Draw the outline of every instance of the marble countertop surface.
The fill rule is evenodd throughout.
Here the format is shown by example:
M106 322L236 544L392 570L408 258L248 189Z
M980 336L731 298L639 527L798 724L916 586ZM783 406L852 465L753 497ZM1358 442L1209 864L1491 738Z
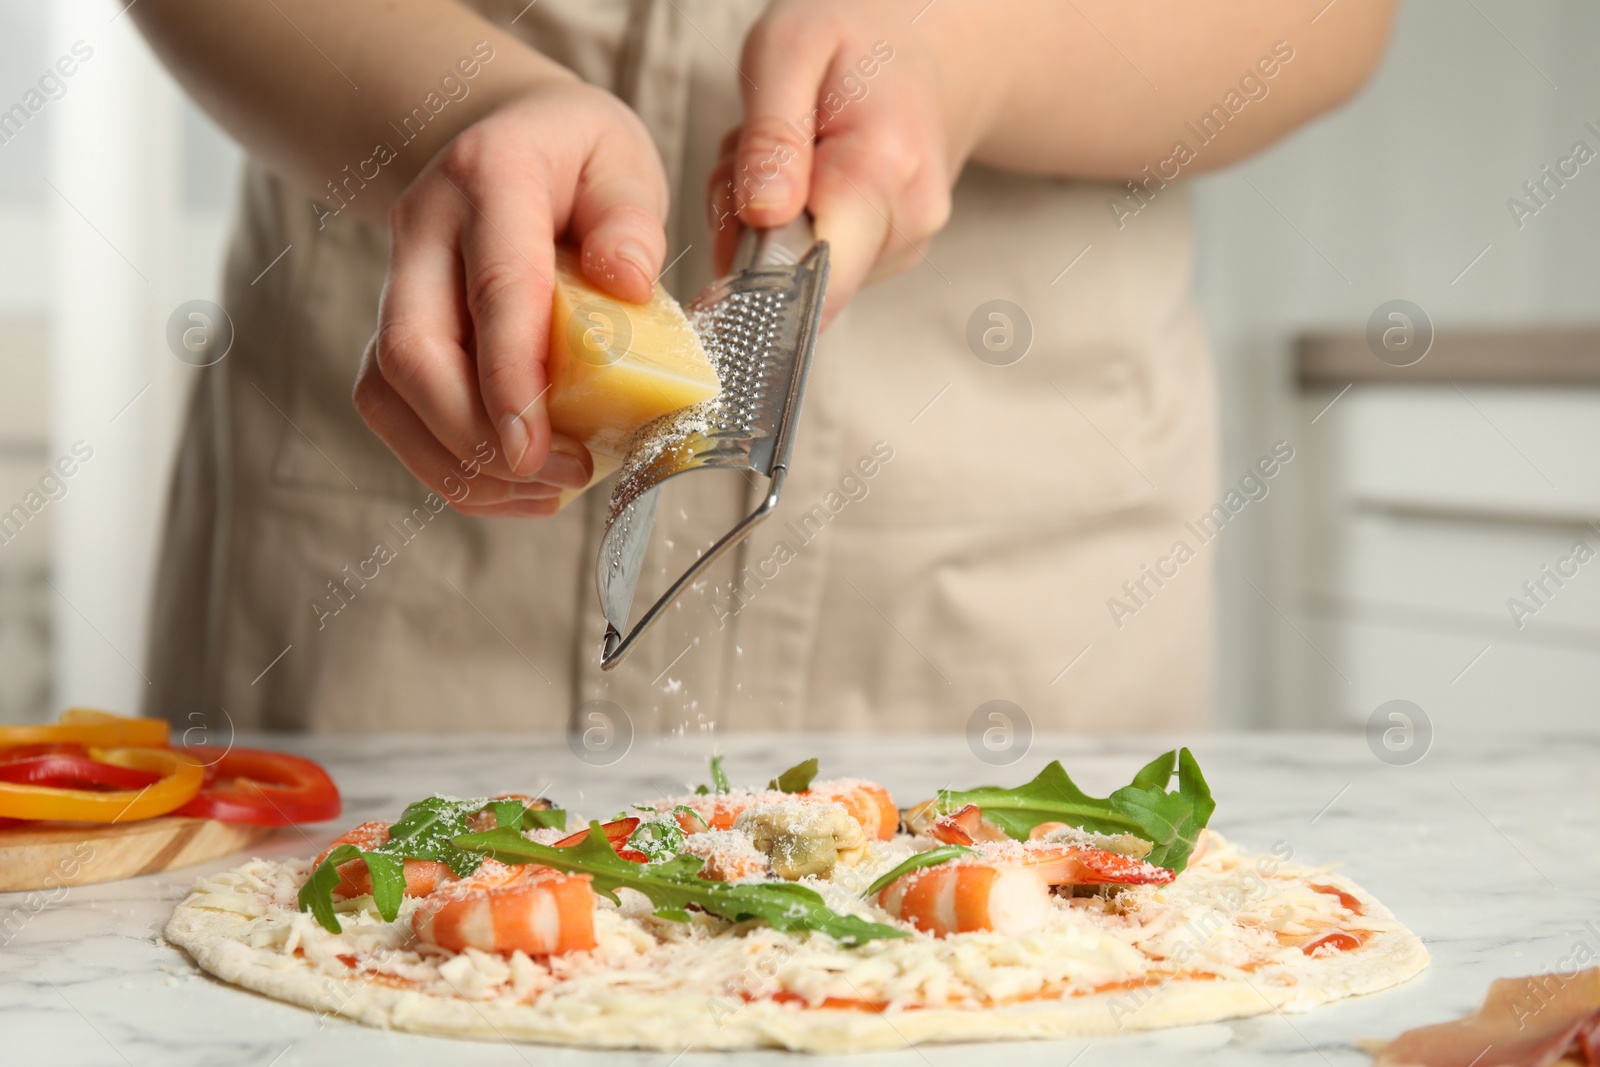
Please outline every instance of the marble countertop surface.
M1213 825L1231 838L1262 851L1283 842L1301 862L1333 863L1383 901L1427 942L1434 961L1420 977L1395 990L1298 1015L1274 1015L1155 1033L1072 1041L930 1047L826 1060L884 1067L1008 1066L1095 1067L1132 1064L1361 1065L1371 1062L1352 1041L1465 1014L1475 1006L1492 977L1551 971L1581 943L1600 955L1600 738L1524 736L1438 738L1424 758L1402 766L1378 759L1361 734L1204 735L1193 746L1219 803ZM375 1030L314 1014L213 981L159 935L170 910L197 876L237 864L240 856L195 868L58 892L52 900L0 893L0 1061L22 1065L164 1067L383 1065L646 1067L817 1062L786 1053L621 1053L454 1040ZM806 756L819 755L825 775L874 777L901 798L923 797L942 784L1018 783L1058 757L1084 788L1104 796L1162 748L1162 739L1037 737L1025 759L1004 768L979 762L962 737L712 736L692 733L640 741L608 767L586 765L558 738L389 735L380 737L237 739L299 751L325 762L345 793L347 814L334 825L277 831L252 851L270 858L309 854L356 821L396 817L405 803L434 791L462 796L544 788L572 810L604 817L633 800L704 780L707 754L720 750L734 782L763 780Z

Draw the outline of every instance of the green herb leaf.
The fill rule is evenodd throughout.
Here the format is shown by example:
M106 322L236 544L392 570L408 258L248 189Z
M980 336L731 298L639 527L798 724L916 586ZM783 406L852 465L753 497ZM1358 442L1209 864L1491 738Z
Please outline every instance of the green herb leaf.
M565 830L567 813L564 809L525 806L523 802L513 799L491 801L487 807L495 816L497 826L524 830L550 828Z
M453 847L451 839L470 830L470 817L485 810L493 813L500 827L517 826L524 828L552 823L564 829L565 811L527 809L518 801L455 800L434 796L407 806L400 819L389 827L389 840L368 851L352 845L340 845L317 867L299 893L300 911L311 911L321 926L336 934L342 931L333 909L332 894L340 882L336 867L357 857L365 861L371 880L374 906L386 921L395 921L405 891L404 860L415 859L444 862L461 878L474 873L482 863L482 856Z
M1015 839L1026 840L1030 831L1042 822L1059 822L1089 831L1110 834L1129 833L1149 841L1155 846L1147 861L1181 873L1215 807L1207 785L1189 749L1167 752L1140 769L1132 783L1103 798L1092 798L1073 783L1058 760L1050 762L1032 781L1012 789L993 786L940 793L940 811L948 813L970 803L979 806L985 819ZM1179 787L1174 793L1165 790L1176 769Z
M722 768L723 755L715 755L710 758L710 772L712 780L709 787L703 784L696 787L694 791L696 795L725 794L731 791L728 779Z
M449 844L455 836L469 831L468 819L472 815L491 808L487 802L480 800L457 800L434 796L408 806L399 820L389 827L389 840L371 851L393 856L444 862L460 877L465 877L475 872L481 861L476 857L463 854Z
M815 891L791 882L735 885L698 878L704 860L686 853L661 863L637 864L619 858L596 821L591 823L591 832L577 845L557 849L528 841L519 834L502 829L455 838L455 846L480 852L507 863L537 863L565 871L592 875L594 889L615 901L617 888L631 888L644 894L654 905L657 916L683 922L691 905L734 922L757 918L782 931L807 930L824 933L849 946L872 940L907 936L903 930L832 911Z
M626 846L643 854L652 862L670 859L682 851L684 843L684 834L675 822L667 821L642 822L628 838Z
M912 856L883 875L871 884L862 894L863 898L870 900L895 881L915 870L940 864L964 855L977 855L976 850L961 845L943 845Z
M709 829L710 825L704 816L688 805L680 804L673 807L673 814L687 813L699 822L703 828Z
M372 893L374 904L382 917L387 921L395 921L404 893L406 883L404 872L404 856L378 851L366 851L361 855L367 865L373 887Z
M770 782L768 788L786 793L801 793L807 791L819 771L819 760L813 757L786 770Z
M1171 773L1170 752L1161 758L1170 762L1160 782L1151 788L1140 788L1136 783L1113 792L1108 800L1119 812L1138 820L1145 829L1134 833L1154 842L1155 847L1146 860L1157 865L1181 872L1215 809L1209 788L1190 750L1183 748L1177 754L1178 791L1171 793L1163 791Z
M298 893L299 911L311 911L318 923L330 932L337 934L342 929L333 910L332 893L340 881L337 868L340 864L359 857L362 851L355 846L346 844L336 847L329 854L314 870Z

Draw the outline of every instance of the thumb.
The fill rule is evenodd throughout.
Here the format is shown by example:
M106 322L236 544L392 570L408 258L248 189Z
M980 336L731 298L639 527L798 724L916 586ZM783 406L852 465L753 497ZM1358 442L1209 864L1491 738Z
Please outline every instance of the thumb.
M582 268L588 281L619 299L641 304L650 300L665 257L667 243L664 228L668 199L665 178L657 158L638 159L639 152L628 153L610 147L602 140L585 166L574 199L567 238L580 248Z

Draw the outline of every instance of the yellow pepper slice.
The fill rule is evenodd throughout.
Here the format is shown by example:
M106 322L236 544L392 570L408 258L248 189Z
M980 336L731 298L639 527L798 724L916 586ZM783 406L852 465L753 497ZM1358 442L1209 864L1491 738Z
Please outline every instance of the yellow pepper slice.
M168 723L160 719L127 717L87 708L76 708L65 711L57 724L0 726L0 749L27 744L58 743L75 743L90 747L165 747L168 743Z
M169 749L132 747L90 750L93 759L116 766L158 773L164 776L140 790L89 791L0 782L0 816L36 820L61 820L103 823L120 823L162 815L184 805L198 793L204 781L204 767L190 755Z

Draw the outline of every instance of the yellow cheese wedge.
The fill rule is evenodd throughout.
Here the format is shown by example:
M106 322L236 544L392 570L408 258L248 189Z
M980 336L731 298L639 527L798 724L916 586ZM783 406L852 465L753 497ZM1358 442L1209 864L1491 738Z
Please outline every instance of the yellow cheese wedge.
M595 474L590 487L617 469L636 430L657 417L717 396L721 387L709 359L679 304L658 285L649 304L637 305L620 301L597 290L583 278L576 251L558 246L548 362L549 385L548 410L552 429L581 441L595 457ZM562 506L579 494L581 490L562 493Z

